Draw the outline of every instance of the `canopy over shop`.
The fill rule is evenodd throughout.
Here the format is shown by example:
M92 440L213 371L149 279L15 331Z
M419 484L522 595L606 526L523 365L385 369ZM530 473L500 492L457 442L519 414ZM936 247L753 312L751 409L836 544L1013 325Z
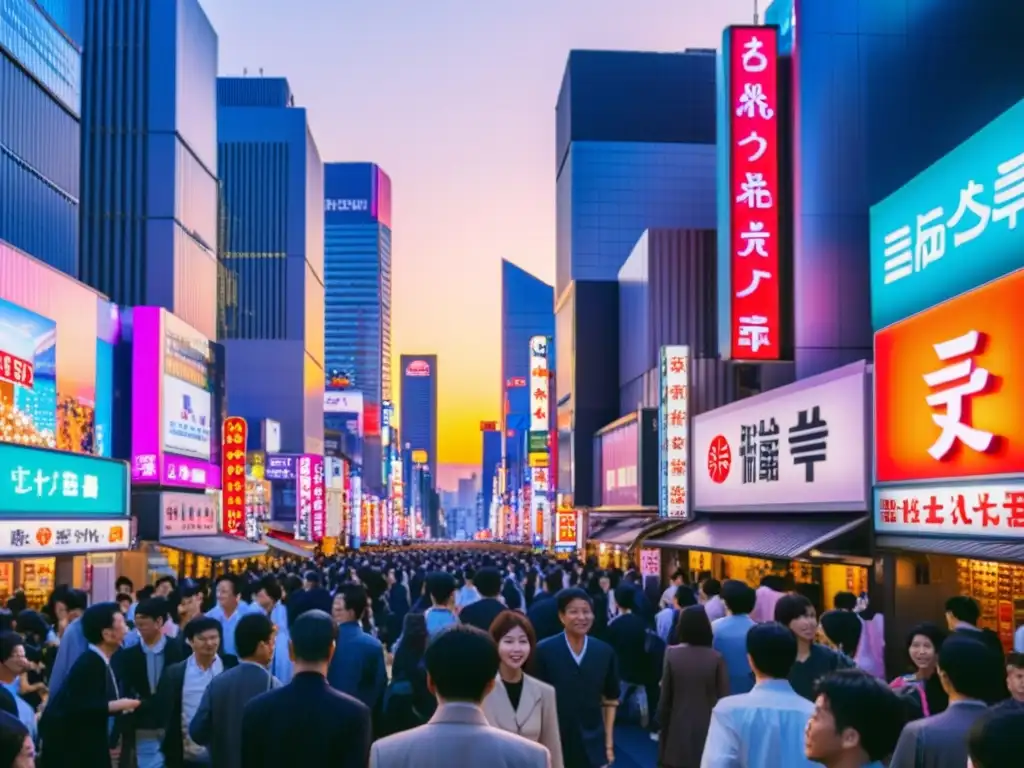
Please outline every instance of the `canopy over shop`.
M740 579L756 587L764 576L775 575L788 579L821 610L829 609L838 591L867 592L869 588L870 543L869 520L870 489L868 421L871 371L866 363L858 362L694 417L691 438L695 471L691 473L695 519L680 529L649 537L642 546L663 550L663 572L681 568L695 579L706 572L719 579Z
M266 524L266 535L263 541L272 550L271 554L279 556L287 556L307 559L313 556L315 549L315 543L307 542L296 539L294 534L295 524L282 521L271 521Z

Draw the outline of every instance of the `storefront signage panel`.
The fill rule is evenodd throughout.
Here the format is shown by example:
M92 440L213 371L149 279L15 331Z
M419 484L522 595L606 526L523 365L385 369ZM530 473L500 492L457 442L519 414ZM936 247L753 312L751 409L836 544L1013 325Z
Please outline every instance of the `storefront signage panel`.
M555 545L558 547L577 547L577 512L573 509L559 509L556 514L556 536Z
M640 504L640 496L638 480L639 442L639 421L633 421L604 433L600 437L600 467L602 475L602 492L600 502L603 506L636 506Z
M246 513L246 447L248 435L247 422L243 417L232 416L225 420L222 431L222 471L223 515L222 528L225 533L238 536L247 536Z
M875 334L875 403L876 483L965 478L1024 473L1024 368L1020 360L1024 347L1024 269L951 300Z
M88 518L111 517L127 517L129 513L128 498L129 492L128 469L124 462L69 453L0 443L0 514L7 517Z
M529 390L529 400L530 412L529 433L534 434L540 433L546 436L549 430L550 419L548 345L548 339L543 336L535 336L530 339L529 357L530 363ZM530 451L535 450L531 442Z
M529 505L530 509L530 518L533 522L533 535L539 537L544 535L544 521L549 509L549 469L536 467L530 470L531 481Z
M690 350L688 346L666 346L661 349L660 370L660 390L658 424L658 432L660 457L659 492L659 514L663 517L683 519L689 517L691 508L689 481L690 472L689 465L690 439L689 382Z
M1024 101L1020 102L870 210L870 236L872 315L873 327L878 330L1024 266L1024 226L1018 227L1018 218L1024 225Z
M176 493L162 493L160 497L161 521L161 537L174 537L216 534L218 529L217 522L217 507L215 499L210 495L175 492Z
M294 455L274 454L267 454L264 467L264 477L268 480L294 480L296 477L296 466L298 457Z
M45 521L33 520L0 521L0 556L10 557L33 556L51 556L69 553L89 553L128 550L130 542L130 525L127 519L116 521L108 519L77 519Z
M694 507L702 511L863 511L870 505L868 460L871 436L868 429L870 384L867 363L860 362L697 416L694 421Z
M781 355L781 314L779 216L780 190L778 116L778 29L772 26L736 26L727 28L724 48L728 77L725 92L729 99L725 116L728 139L727 201L728 231L723 247L728 247L729 297L723 307L729 307L729 356L738 360L778 360Z
M895 488L891 487L877 489L875 493L875 528L877 533L913 534L917 535L928 534L963 537L1024 538L1024 480L1004 481L993 480L981 483L927 485Z

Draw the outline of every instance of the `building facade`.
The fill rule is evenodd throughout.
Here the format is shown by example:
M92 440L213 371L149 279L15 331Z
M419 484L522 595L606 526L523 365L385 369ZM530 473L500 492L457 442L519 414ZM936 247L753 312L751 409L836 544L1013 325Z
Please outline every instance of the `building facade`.
M794 173L794 340L797 377L802 378L860 359L873 359L870 311L869 209L1017 102L1024 91L1024 52L1017 33L1024 21L1024 5L993 2L972 3L969 14L957 0L920 3L861 0L840 4L798 0L776 0L766 12L766 21L780 25L780 51L793 55ZM920 62L927 62L927 76L920 75ZM981 90L971 84L985 82Z
M401 382L400 421L399 431L403 447L408 446L412 452L422 451L426 453L431 478L436 482L437 469L438 383L437 355L400 355Z
M84 0L13 0L5 1L0 29L0 239L77 279L79 273L80 141L83 86L82 77L82 48L84 40Z
M485 529L490 523L491 506L495 495L495 482L501 462L502 448L502 433L497 430L485 430L481 432L482 448L481 483L482 506L480 526Z
M340 378L346 387L363 392L363 420L367 458L364 468L364 482L371 488L380 487L380 403L392 400L391 357L391 180L380 167L372 163L327 163L324 169L324 272L325 284L324 351L326 370L331 381Z
M223 269L219 288L223 325L221 329L227 356L228 411L256 423L264 417L281 422L283 452L322 453L324 424L324 284L323 165L303 108L295 106L288 82L282 78L242 78L220 78L217 83L219 160L218 171L222 186L220 247Z
M81 150L81 279L119 304L165 307L212 340L217 334L217 227L218 207L216 81L219 39L197 0L170 0L158 3L134 3L85 0Z
M558 492L569 495L579 507L592 503L592 440L594 432L620 415L616 361L618 357L618 272L644 230L651 228L714 229L716 225L715 78L716 59L713 51L692 51L674 54L592 51L571 51L566 67L556 108L556 219L555 354L558 439Z

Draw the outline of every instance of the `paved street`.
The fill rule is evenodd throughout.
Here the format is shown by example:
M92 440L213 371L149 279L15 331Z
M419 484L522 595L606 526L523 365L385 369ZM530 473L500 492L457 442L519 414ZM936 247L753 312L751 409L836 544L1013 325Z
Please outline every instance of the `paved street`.
M657 743L651 740L647 731L633 726L618 726L615 734L616 750L616 757L615 768L655 768L657 761Z

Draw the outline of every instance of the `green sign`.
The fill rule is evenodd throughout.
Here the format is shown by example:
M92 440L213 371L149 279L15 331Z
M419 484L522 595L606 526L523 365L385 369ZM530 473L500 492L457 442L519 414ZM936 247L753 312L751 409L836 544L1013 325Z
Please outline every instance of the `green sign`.
M543 431L530 431L528 434L528 453L538 453L547 452L548 448L548 433Z
M65 452L33 448L0 442L0 518L72 518L127 517L129 513L129 484L128 467L125 462Z

